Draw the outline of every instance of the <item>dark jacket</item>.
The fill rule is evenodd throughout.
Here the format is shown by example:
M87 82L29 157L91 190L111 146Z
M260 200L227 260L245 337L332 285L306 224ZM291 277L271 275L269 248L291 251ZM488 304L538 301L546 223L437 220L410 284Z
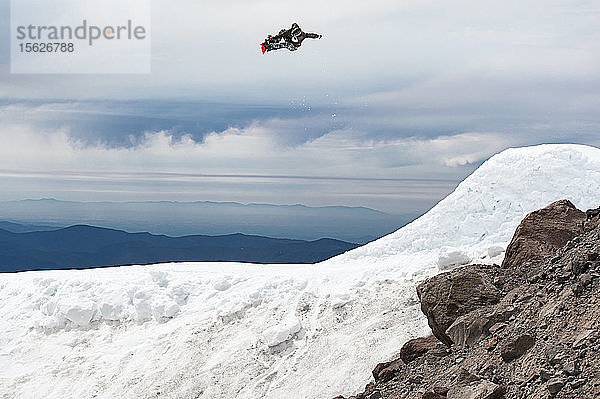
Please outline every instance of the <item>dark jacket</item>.
M293 23L290 29L284 30L286 29L281 30L278 34L274 36L271 40L276 42L282 39L289 43L291 43L296 47L300 47L302 43L306 38L317 39L321 37L321 35L314 33L309 33L303 32L300 28L297 23Z

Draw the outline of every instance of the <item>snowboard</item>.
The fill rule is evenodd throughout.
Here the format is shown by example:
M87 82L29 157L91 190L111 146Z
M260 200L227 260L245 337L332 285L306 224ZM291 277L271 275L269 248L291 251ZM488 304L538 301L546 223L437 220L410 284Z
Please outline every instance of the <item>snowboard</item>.
M286 48L291 51L296 51L297 47L292 43L285 41L275 42L272 40L270 34L265 41L261 44L261 50L263 55L267 52L280 49Z

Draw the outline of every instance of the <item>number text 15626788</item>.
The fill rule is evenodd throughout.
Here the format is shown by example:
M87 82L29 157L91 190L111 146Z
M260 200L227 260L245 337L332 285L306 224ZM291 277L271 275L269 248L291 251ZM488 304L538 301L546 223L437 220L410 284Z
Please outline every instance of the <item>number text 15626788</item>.
M20 52L35 53L60 53L58 52L66 53L70 53L75 52L74 43L62 43L57 42L53 43L20 43L19 46Z

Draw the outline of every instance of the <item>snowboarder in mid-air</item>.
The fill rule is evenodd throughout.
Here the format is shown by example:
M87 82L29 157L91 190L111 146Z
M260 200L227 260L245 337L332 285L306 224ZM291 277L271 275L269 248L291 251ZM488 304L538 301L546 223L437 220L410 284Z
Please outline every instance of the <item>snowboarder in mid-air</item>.
M282 29L277 35L273 36L269 35L261 45L261 49L263 54L270 51L286 48L291 51L296 51L301 45L305 38L320 39L322 35L314 33L309 33L303 32L297 23L293 23L290 29Z

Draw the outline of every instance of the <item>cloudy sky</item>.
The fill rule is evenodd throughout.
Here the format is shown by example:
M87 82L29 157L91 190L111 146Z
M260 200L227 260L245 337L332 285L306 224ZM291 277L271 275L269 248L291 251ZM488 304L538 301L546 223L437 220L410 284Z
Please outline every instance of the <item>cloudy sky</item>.
M51 197L68 200L197 200L366 206L390 212L425 210L448 193L486 158L508 147L543 143L572 142L600 146L600 2L579 0L387 1L245 1L152 0L152 74L142 75L10 75L10 1L0 0L0 200ZM324 34L323 40L307 41L298 52L260 53L259 42L296 21L306 30Z

